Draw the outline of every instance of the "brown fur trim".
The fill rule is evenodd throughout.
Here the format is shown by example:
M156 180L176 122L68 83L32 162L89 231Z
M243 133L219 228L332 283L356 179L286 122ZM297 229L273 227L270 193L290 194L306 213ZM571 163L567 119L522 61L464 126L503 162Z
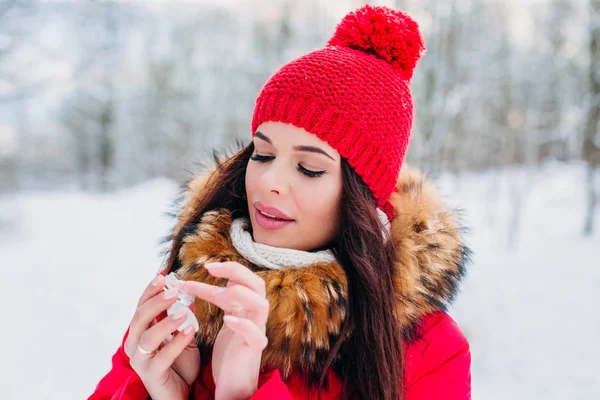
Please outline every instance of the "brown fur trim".
M214 261L235 261L249 268L265 280L268 300L271 306L267 324L268 347L263 351L263 368L279 368L284 379L296 368L312 377L318 376L325 362L330 348L338 338L346 314L347 300L347 280L343 268L337 263L321 263L306 267L269 270L251 264L237 253L229 238L231 213L224 209L209 211L199 218L194 218L194 211L202 199L204 189L216 175L199 175L190 182L185 204L180 214L176 232L185 232L178 257L181 265L179 272L184 279L199 281L219 286L226 286L226 280L209 275L202 264ZM406 340L412 340L417 335L415 328L422 317L429 312L446 309L451 302L465 273L465 266L470 253L461 240L461 228L458 218L442 201L432 183L417 171L405 167L397 182L397 191L390 200L395 209L395 218L391 224L390 233L398 252L398 261L394 273L395 289L398 301L395 313ZM197 339L199 346L211 347L222 325L223 311L210 303L196 299L195 313L200 323Z
M292 370L297 368L310 374L320 371L323 366L333 340L337 338L346 313L347 284L344 270L336 263L321 263L301 268L287 268L277 271L260 268L250 263L238 254L228 238L231 221L231 213L227 210L222 209L208 212L203 215L194 232L185 236L179 255L181 266L179 273L185 280L193 280L224 287L227 280L211 276L202 265L207 262L236 261L248 267L265 280L267 295L271 308L267 324L267 335L270 343L263 353L262 363L264 367L278 367L285 378ZM214 342L222 324L223 311L208 302L196 298L195 311L201 327L197 335L198 345L209 346Z
M446 310L452 301L458 289L458 285L465 275L470 253L469 249L463 244L461 234L464 229L460 224L457 215L444 204L433 183L418 171L405 166L396 185L397 192L392 195L390 202L395 208L395 217L391 225L391 235L398 252L398 264L394 271L395 288L398 301L397 316L407 338L413 333L409 328L416 325L423 315L438 310Z

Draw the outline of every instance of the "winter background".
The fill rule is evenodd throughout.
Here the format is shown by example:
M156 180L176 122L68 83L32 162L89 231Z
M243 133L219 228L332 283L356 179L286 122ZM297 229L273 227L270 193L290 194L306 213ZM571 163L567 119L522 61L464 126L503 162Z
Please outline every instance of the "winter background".
M0 0L0 266L3 271L0 388L3 399L85 399L110 367L111 356L118 347L142 291L163 263L159 241L174 224L166 215L180 185L215 148L230 148L238 137L247 142L254 99L263 82L282 64L324 44L338 20L347 12L365 3L355 0L197 0L180 1ZM416 117L407 161L430 173L450 203L464 210L463 217L471 229L465 239L476 254L452 313L472 345L473 399L600 399L600 208L596 200L600 187L600 0L401 0L368 2L404 8L420 23L428 49L410 85L415 99Z

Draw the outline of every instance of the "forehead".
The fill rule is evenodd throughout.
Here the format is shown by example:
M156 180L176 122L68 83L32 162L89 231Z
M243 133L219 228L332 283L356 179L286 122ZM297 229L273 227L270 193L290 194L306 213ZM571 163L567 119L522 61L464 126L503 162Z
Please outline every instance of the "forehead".
M286 123L269 121L262 124L256 129L266 136L272 141L274 146L279 147L308 146L316 146L328 152L329 154L339 156L336 150L333 148L326 142L302 128L297 127L291 124Z

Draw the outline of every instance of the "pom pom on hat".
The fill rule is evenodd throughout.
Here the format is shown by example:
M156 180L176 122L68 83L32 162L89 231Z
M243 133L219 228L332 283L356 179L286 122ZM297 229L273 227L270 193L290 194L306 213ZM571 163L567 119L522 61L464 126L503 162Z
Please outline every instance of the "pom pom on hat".
M327 44L331 46L343 46L371 54L387 62L402 75L403 79L411 80L415 66L425 51L424 42L417 23L407 14L399 10L394 10L384 6L372 7L374 6L366 5L346 15L337 26L335 32Z

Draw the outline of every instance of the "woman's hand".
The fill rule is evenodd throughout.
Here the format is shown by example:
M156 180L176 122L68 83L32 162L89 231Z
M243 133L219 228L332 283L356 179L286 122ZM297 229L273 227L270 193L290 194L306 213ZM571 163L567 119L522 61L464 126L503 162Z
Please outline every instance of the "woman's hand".
M145 290L140 299L129 328L129 333L124 345L124 350L130 358L130 364L140 377L150 395L153 400L170 399L187 399L191 390L191 386L197 377L200 369L200 355L194 339L194 329L191 325L181 332L177 331L177 327L186 320L186 313L181 314L175 320L177 313L156 323L156 318L177 300L177 288L172 288L165 292L163 290L165 279L160 273Z
M269 312L269 304L266 298L265 281L248 268L236 262L205 264L206 269L214 276L229 279L226 289L198 282L186 281L185 284L190 292L198 297L210 302L223 309L225 313L223 326L218 335L213 347L212 362L213 377L216 385L215 400L233 400L246 399L252 396L257 389L262 353L267 344L266 329L266 323Z

